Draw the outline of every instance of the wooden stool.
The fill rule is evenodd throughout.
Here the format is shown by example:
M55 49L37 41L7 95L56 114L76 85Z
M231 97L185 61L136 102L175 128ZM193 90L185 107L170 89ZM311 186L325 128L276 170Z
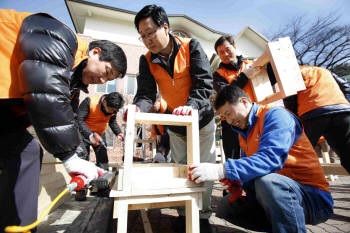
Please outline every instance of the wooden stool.
M278 41L267 43L265 52L252 65L256 67L260 66L263 67L270 62L278 85L272 87L266 69L263 69L254 77L250 81L255 94L256 99L258 103L267 104L289 96L297 94L297 91L305 90L305 86L295 54L292 44L289 37L279 38Z
M174 115L136 112L134 104L128 107L128 113L125 142L124 159L124 165L118 168L119 174L110 193L110 197L114 197L115 201L115 206L114 213L118 218L117 233L127 233L127 222L128 210L169 207L174 206L186 206L186 233L199 233L199 211L202 207L202 193L206 190L202 184L197 184L188 180L188 165L200 162L199 155L199 141L198 110L192 110L192 116L178 116ZM134 153L134 133L135 123L169 125L183 125L187 127L187 165L154 163L150 164L133 164L132 160Z

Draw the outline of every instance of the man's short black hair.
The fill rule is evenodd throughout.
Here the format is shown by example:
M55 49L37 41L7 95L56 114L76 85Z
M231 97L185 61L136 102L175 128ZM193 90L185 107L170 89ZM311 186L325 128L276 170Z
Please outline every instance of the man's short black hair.
M123 97L120 93L116 92L111 92L113 93L107 94L105 98L107 106L118 109L117 110L117 111L124 105L124 101Z
M227 85L218 92L215 98L214 105L215 109L217 110L221 107L227 102L231 104L236 104L241 97L246 97L250 103L250 100L246 93L240 88L238 86L234 85Z
M228 41L233 47L235 44L233 36L229 35L223 35L225 36L221 36L215 43L214 47L216 52L217 52L217 47L221 45L226 41Z
M118 70L120 75L119 77L122 78L125 76L127 68L127 61L126 56L124 52L119 46L112 42L108 40L98 40L96 41L90 42L88 51L92 50L94 48L99 48L101 49L101 53L99 58L100 59L98 60L111 62L114 67Z
M136 26L138 33L139 31L139 22L143 19L150 17L152 18L155 24L159 27L163 26L164 23L167 23L168 27L170 27L169 21L166 13L164 9L161 7L154 4L152 5L147 5L137 13L134 20L135 28Z

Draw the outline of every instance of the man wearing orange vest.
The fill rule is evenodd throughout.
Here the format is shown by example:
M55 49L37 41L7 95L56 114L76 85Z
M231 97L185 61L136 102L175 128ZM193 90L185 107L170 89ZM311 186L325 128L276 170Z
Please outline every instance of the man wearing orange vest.
M205 53L196 39L178 37L169 33L169 20L163 8L155 5L148 5L136 14L134 23L140 35L140 39L149 50L146 55L140 56L139 75L137 78L138 84L138 90L133 102L142 112L148 112L151 108L156 99L157 87L163 99L166 101L168 110L173 114L180 115L191 115L191 109L198 109L199 113L200 158L202 162L215 163L215 123L213 118L214 114L209 98L212 93L213 86L212 76L208 59ZM185 127L168 126L168 131L170 138L170 147L172 158L176 163L186 163L186 132ZM212 183L207 183L208 190L203 196L203 210L200 214L201 220L201 232L210 231L208 219L211 214L210 199L212 188ZM176 231L184 232L185 222L184 211L182 211L176 225Z
M221 62L218 69L213 73L214 87L215 91L218 92L225 86L230 85L236 85L244 90L250 98L250 99L255 100L254 93L249 83L249 80L245 73L249 69L249 65L254 61L249 60L245 60L242 56L237 56L236 47L233 36L226 35L220 37L216 42L214 47L216 52L220 58ZM240 151L238 138L238 134L232 130L230 125L223 119L221 122L221 127L223 146L226 158L233 158L237 159L240 155Z
M301 66L300 69L307 90L300 91L295 95L284 99L285 106L299 116L300 116L304 126L305 132L313 146L315 147L320 137L324 136L330 146L340 158L342 166L350 173L350 105L346 96L350 96L350 87L349 83L345 83L341 86L339 86L342 82L335 79L340 79L330 73L327 69L313 66Z
M329 185L325 179L324 173L311 144L303 130L302 125L296 117L284 108L258 104L250 102L249 98L244 91L236 86L226 86L216 95L215 108L240 135L241 159L235 160L230 159L224 164L199 163L191 166L191 178L198 183L210 180L219 180L225 178L235 182L240 181L246 194L245 198L239 198L231 203L227 202L231 198L230 194L224 197L218 205L217 216L225 219L236 225L255 231L280 232L306 232L306 224L316 224L326 221L333 213L333 199L328 189Z
M78 111L78 118L79 128L82 135L85 139L83 142L86 149L83 159L89 161L90 147L91 144L93 148L96 156L96 165L108 171L108 158L107 154L105 133L108 125L119 140L123 141L124 139L120 129L117 123L116 115L120 108L123 106L124 102L123 98L121 94L117 92L113 92L105 95L96 95L85 98L80 105Z
M77 124L74 118L74 112L78 102L80 89L87 91L88 84L101 84L109 80L124 76L126 69L126 57L121 48L108 41L98 41L90 43L89 47L68 27L46 13L33 14L0 9L0 61L1 65L0 74L0 109L1 113L0 142L1 153L0 158L0 210L4 213L0 215L0 232L6 225L27 225L35 221L37 216L38 189L42 151L38 143L25 128L32 124L41 143L47 151L62 161L68 173L73 174L82 174L86 177L88 182L102 174L102 169L97 168L93 163L80 159L77 155L78 147L80 140Z

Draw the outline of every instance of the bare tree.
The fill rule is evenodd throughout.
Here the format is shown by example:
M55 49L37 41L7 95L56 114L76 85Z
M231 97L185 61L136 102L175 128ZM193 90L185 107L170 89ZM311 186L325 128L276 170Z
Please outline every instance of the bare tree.
M297 59L300 65L312 65L326 68L340 76L350 74L348 69L344 74L344 69L341 69L343 72L338 74L340 67L348 67L350 63L350 25L338 25L339 16L335 14L331 14L321 17L309 22L305 16L299 16L293 19L286 25L270 36L271 40L274 40L281 37L289 36L293 44L296 54Z

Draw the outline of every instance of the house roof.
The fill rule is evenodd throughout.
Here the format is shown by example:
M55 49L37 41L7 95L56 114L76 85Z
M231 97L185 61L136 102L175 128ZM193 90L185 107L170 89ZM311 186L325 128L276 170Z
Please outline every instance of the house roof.
M85 21L85 18L88 16L96 15L105 17L116 18L127 21L133 22L137 12L132 11L104 5L96 3L89 2L81 0L65 0L66 5L75 29L77 33L83 33ZM168 17L170 22L171 28L185 29L186 31L190 31L201 34L210 32L216 38L222 35L227 35L227 33L220 32L213 29L183 14L169 14ZM209 36L208 34L205 35ZM118 12L118 14L115 13Z

